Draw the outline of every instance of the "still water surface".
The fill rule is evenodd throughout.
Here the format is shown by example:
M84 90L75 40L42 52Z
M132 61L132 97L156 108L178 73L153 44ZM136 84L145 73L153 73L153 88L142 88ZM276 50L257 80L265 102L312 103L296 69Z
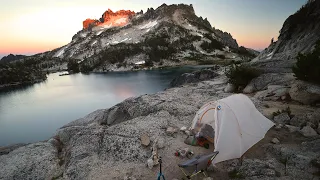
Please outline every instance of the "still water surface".
M100 109L108 108L130 97L153 93L163 90L168 87L172 79L180 74L204 67L205 66L185 66L183 67L148 71L128 72L94 73L87 75L81 74L77 74L66 76L61 76L57 73L49 75L47 81L30 86L4 92L0 92L0 146L4 146L17 143L27 143L45 140L51 137L58 128L74 120L82 117L93 111Z

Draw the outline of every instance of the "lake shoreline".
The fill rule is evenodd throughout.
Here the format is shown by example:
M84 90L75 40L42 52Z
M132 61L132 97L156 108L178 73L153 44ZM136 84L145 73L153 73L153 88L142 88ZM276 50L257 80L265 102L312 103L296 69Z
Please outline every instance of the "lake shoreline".
M38 79L31 81L19 82L7 84L0 84L0 91L3 91L16 88L27 86L39 83L44 82L47 78L43 79Z
M103 73L122 72L132 72L145 71L160 70L164 70L172 68L177 68L187 66L213 66L213 64L200 64L195 61L190 61L186 62L169 66L163 66L149 67L138 69L132 69L124 70L119 68L118 70L113 70L95 71L91 71L86 73L84 72L78 72L85 75L87 75L93 73ZM43 79L37 79L33 81L18 82L14 83L6 84L0 84L0 92L17 88L22 88L20 87L28 86L43 82L47 79L47 77ZM63 69L64 70L54 71L42 71L45 72L49 72L46 76L50 74L59 73L64 73L59 75L60 76L69 76L67 75L78 74L76 73L69 73L67 70Z
M31 85L19 86L0 91L0 105L2 112L0 115L0 146L6 146L18 143L27 143L34 142L48 138L59 128L73 120L80 118L97 109L111 107L127 98L138 96L145 94L151 94L162 91L170 87L170 82L176 77L183 73L187 73L212 66L185 66L181 67L169 67L161 69L146 70L137 72L133 71L119 72L110 72L83 74L74 74L66 76L59 76L60 73L49 74L47 80L43 82ZM47 127L46 123L53 124ZM44 127L37 130L36 127ZM15 129L21 129L17 133Z

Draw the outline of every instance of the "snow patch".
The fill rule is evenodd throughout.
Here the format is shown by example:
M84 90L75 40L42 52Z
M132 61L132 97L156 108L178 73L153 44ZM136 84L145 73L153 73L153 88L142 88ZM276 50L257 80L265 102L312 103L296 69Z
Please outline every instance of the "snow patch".
M84 61L84 59L80 60L78 60L78 63L80 63Z
M96 40L90 45L92 46L97 43L97 40Z
M198 36L203 37L204 37L202 34L198 33L197 34Z
M138 18L142 16L141 14L137 15L136 14L135 18Z
M189 23L184 24L186 23L182 24L182 25L184 28L193 31L190 33L201 36L198 34L204 34L209 32L204 30L198 29L198 28L194 26Z
M129 33L124 33L124 35L127 35Z
M60 57L64 54L65 50L67 47L67 46L63 48L57 52L54 56L55 57Z
M141 65L145 64L145 61L138 61L140 62L136 62L135 65Z
M128 38L126 38L122 40L119 42L123 42L128 40Z
M266 56L269 57L273 55L273 52L271 52L271 53Z
M99 30L96 34L97 36L101 34L103 31L102 29L100 32Z
M83 38L84 38L88 35L86 33L82 33L79 35Z
M157 25L159 23L156 21L150 21L150 22L140 27L140 29L148 29L153 27Z
M112 44L119 44L119 41L113 41Z

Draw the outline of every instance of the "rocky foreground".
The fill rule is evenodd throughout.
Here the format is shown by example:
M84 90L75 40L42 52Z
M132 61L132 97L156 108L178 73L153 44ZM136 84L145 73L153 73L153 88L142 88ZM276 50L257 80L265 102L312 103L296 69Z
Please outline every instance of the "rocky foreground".
M151 156L151 147L157 150L163 161L163 172L167 179L181 179L183 176L177 165L179 162L187 160L174 156L175 149L188 147L197 154L212 151L199 147L192 147L182 143L187 136L185 132L179 130L182 126L189 127L196 112L207 101L216 100L231 95L232 86L227 84L227 79L222 72L210 76L207 70L205 77L200 75L193 76L192 84L186 84L154 94L131 98L109 109L98 110L80 119L74 121L57 130L56 135L46 142L40 142L22 146L4 148L0 149L0 180L24 179L155 179L159 170L158 165L148 169L147 161ZM264 74L251 82L245 89L260 112L274 121L277 125L269 130L265 138L249 150L244 156L242 163L237 159L220 163L209 172L209 176L216 179L320 179L320 128L319 123L320 111L316 106L302 105L301 103L310 104L319 93L319 89L299 90L304 84L295 80L291 74ZM195 76L202 81L196 83ZM140 139L143 134L143 143Z

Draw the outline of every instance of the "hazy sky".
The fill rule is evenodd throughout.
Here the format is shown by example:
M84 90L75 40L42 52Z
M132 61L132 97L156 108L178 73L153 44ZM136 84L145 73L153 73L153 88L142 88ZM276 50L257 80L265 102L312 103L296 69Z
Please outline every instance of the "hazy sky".
M212 26L232 34L239 44L248 47L256 49L262 49L268 46L272 37L277 37L284 21L290 15L297 11L307 0L183 0L137 0L133 1L123 0L25 0L1 0L0 13L0 56L11 53L18 54L30 54L42 52L60 47L70 42L73 35L82 29L82 21L88 18L100 18L103 12L109 8L113 10L125 9L137 11L144 10L145 12L148 7L159 7L162 3L171 4L181 3L192 4L198 16L207 17Z

